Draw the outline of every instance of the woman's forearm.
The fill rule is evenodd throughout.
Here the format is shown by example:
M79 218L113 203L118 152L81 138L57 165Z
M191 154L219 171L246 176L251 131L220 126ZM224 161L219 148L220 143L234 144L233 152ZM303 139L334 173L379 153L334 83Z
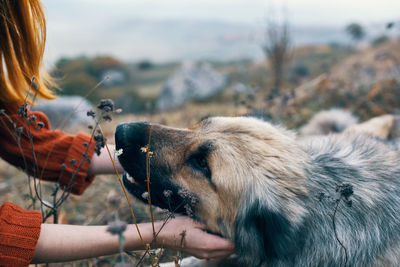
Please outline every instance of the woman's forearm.
M32 263L57 262L70 261L107 255L114 254L119 252L119 239L118 235L113 235L106 231L108 226L86 226L68 225L46 224L42 224L40 237L39 238ZM125 241L124 250L138 250L145 249L141 241L134 225L128 225L124 233ZM150 244L152 236L152 229L150 223L140 224L140 230L145 242Z
M119 251L119 239L117 235L112 235L106 231L108 226L84 226L43 224L32 263L71 261L76 260L118 253ZM234 247L232 243L220 237L209 234L205 232L205 225L199 223L185 217L177 217L165 223L161 221L153 223L156 233L162 228L153 247L162 247L174 250L180 250L188 254L201 258L219 258L226 257L234 252ZM141 250L145 249L136 229L135 225L128 225L126 229L123 233L125 239L124 250ZM151 244L153 237L153 228L151 223L144 223L139 225L144 244Z
M100 155L94 154L91 160L91 162L88 170L88 174L94 174L92 175L101 174L115 174L115 171L114 166L110 158L110 154L112 158L114 162L118 172L121 173L124 171L118 160L118 158L116 154L115 153L115 146L113 145L108 145L110 152L111 153L109 154L106 147L102 148L101 151Z

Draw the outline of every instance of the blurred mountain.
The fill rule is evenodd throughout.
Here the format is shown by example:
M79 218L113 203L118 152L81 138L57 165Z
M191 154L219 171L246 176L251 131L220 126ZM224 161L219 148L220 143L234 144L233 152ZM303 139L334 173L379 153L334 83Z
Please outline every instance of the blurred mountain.
M262 23L254 24L239 23L216 21L188 20L165 20L121 19L108 22L105 27L91 29L87 29L88 26L82 25L74 29L73 36L67 40L63 38L56 38L50 34L51 45L55 48L52 57L58 57L54 52L63 51L64 56L73 56L84 54L90 56L95 56L101 54L109 54L126 61L134 61L148 59L157 62L162 62L188 60L213 60L226 61L246 58L256 60L263 58L263 54L260 47L263 41L263 35L266 25ZM295 46L307 44L315 44L346 43L348 39L343 29L339 27L321 27L317 25L310 27L292 27L292 38ZM59 26L57 30L57 35L64 35L62 31L67 31L66 27ZM71 35L66 33L65 36Z
M104 29L113 37L110 39L120 39L125 38L131 50L139 57L151 58L157 61L163 60L167 61L172 60L197 60L201 59L224 60L233 60L245 58L252 59L261 59L263 56L260 46L263 41L264 24L255 25L235 23L231 23L219 21L195 21L173 20L154 21L136 20L126 20L111 25L109 29ZM293 27L292 30L294 45L315 44L342 43L346 42L347 38L343 29L337 28L316 27Z

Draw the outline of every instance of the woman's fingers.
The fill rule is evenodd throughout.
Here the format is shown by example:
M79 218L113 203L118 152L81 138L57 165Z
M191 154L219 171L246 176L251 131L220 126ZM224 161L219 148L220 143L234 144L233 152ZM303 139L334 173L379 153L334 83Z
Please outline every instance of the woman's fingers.
M219 236L205 232L206 226L187 217L178 217L167 223L161 233L165 239L166 244L170 244L169 249L180 250L199 258L224 258L234 253L234 246L232 242ZM176 242L177 237L181 236L182 232L184 232L183 246L180 246L180 242Z

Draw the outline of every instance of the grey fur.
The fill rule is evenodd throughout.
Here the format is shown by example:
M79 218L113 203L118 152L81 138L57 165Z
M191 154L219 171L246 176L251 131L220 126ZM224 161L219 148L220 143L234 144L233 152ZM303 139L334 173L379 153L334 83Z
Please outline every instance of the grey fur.
M400 266L400 155L395 145L390 145L376 138L352 131L336 134L299 139L291 132L253 118L218 118L210 118L191 129L176 129L153 125L152 153L152 194L162 193L166 189L178 191L181 187L194 194L198 200L193 210L195 218L205 222L210 229L234 240L240 266L344 266L346 255L335 236L332 219L336 203L332 200L337 197L335 189L338 184L347 183L353 186L352 207L340 202L335 218L338 237L348 251L348 266ZM116 137L117 149L124 147L140 147L146 145L146 124L134 123L125 127L118 127ZM136 183L125 183L129 191L140 196L145 176L140 175L141 165L136 164L143 155L134 150L125 150L120 157L121 164L136 177ZM199 149L212 142L212 149L207 151L206 157L210 162L210 177L199 170L198 166L192 162L193 155L199 155ZM178 203L183 201L177 198L170 201ZM320 198L321 194L332 198ZM161 200L163 195L155 196Z
M400 266L399 242L400 238L400 157L399 153L375 138L367 136L347 134L345 135L333 135L308 139L301 145L310 157L310 163L304 166L307 173L306 187L308 192L307 197L301 197L297 200L307 211L300 222L290 225L286 232L276 237L276 242L281 242L280 236L285 235L287 249L280 250L280 254L273 258L267 258L257 246L263 231L253 232L247 228L236 228L236 245L242 258L246 264L272 266L344 266L345 260L345 253L334 235L332 216L336 204L328 199L319 200L318 195L322 193L333 196L337 184L348 183L354 186L353 204L351 208L341 202L335 218L338 236L348 251L348 261L347 266ZM250 216L251 208L254 204L254 192L249 191L240 209L236 219L236 223ZM263 209L259 209L259 217L272 208L267 205ZM257 258L254 252L259 253Z

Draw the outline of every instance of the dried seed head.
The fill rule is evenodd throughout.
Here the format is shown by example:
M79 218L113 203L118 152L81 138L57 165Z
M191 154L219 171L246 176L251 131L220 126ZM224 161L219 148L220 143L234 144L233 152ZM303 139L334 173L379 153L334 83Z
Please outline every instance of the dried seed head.
M128 174L130 173L125 172L125 176L127 180L131 183L135 183L135 181L133 177Z
M36 91L39 89L39 84L35 82L31 82L31 88Z
M112 117L109 115L104 115L103 118L105 121L112 121Z
M28 111L27 107L28 105L27 103L23 103L20 107L17 112L18 115L24 118L27 118L28 116Z
M44 122L40 121L39 122L38 121L36 125L38 129L40 129L44 127L45 126Z
M90 117L95 118L96 117L96 113L92 110L88 110L87 112L87 116Z
M122 235L122 233L126 230L127 224L125 222L118 220L117 220L113 222L107 227L107 232L109 232L113 235Z
M353 194L354 193L352 184L346 183L341 183L343 184L338 184L336 187L336 193L337 191L340 195L340 197L338 198L339 202L343 197L343 200L348 207L352 207L353 202L349 199Z
M149 196L149 194L146 190L146 192L143 192L141 196L143 197L141 198L148 200Z
M106 112L110 112L114 110L114 104L113 100L109 99L102 99L98 105L97 108Z
M122 148L117 150L116 149L115 154L117 156L121 156L123 153L123 149Z
M184 206L186 214L190 217L193 217L194 215L193 211L190 205L189 204L185 204Z
M178 191L178 195L183 198L184 201L188 204L193 207L197 205L199 201L198 197L195 194L191 192L186 189L181 189Z
M16 131L20 136L23 132L23 127L18 127L17 129L16 127Z
M120 205L121 201L120 199L114 190L111 190L108 195L108 201L109 205L115 208L115 210L116 208L117 210Z
M35 76L32 76L31 80L31 84L30 85L33 90L37 91L39 89L39 85L38 84L35 80L36 79Z
M346 199L348 199L352 194L353 196L354 191L353 190L353 186L351 184L347 183L342 183L344 184L338 184L336 187L336 192L339 192L341 196L342 196Z
M94 141L95 139L96 144L95 151L98 156L99 156L101 152L101 148L105 147L105 143L107 140L106 141L104 137L103 137L101 133L98 133L93 136Z

